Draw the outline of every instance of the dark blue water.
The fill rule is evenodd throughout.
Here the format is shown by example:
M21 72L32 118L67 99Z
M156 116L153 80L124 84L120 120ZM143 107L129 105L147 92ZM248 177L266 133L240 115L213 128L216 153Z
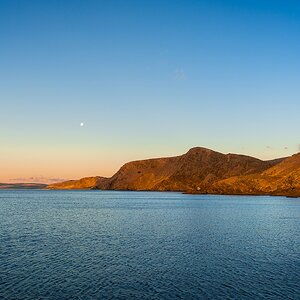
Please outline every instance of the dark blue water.
M282 197L244 197L185 195L173 193L115 192L87 191L0 191L0 298L15 299L300 299L300 199L290 199Z

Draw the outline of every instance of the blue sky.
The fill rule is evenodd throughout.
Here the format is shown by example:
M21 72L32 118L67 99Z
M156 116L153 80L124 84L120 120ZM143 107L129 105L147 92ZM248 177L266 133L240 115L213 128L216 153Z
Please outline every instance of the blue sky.
M123 163L129 160L181 154L194 146L203 146L222 152L242 153L265 159L289 155L298 151L300 142L299 130L300 92L300 1L259 0L155 1L28 1L0 0L0 84L1 118L0 181L18 177L41 176L72 178L95 175L111 175Z

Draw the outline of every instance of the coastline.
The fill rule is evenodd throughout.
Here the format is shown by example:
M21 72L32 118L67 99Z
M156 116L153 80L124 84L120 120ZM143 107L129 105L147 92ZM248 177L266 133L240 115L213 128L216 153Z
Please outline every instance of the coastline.
M139 192L143 193L147 192L152 193L179 193L185 195L197 195L220 196L250 196L257 197L262 196L277 197L296 198L300 198L300 194L282 193L251 193L253 194L247 193L200 193L196 192L178 191L164 190L166 191L160 190L111 190L105 189L107 190L95 189L50 189L46 187L44 188L0 188L0 191L55 191L78 191L82 192L91 191L100 191L123 192L135 192L139 193Z

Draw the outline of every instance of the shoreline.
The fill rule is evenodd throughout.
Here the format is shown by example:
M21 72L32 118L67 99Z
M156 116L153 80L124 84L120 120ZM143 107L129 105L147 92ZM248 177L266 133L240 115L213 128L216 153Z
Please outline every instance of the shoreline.
M199 193L195 192L179 191L172 191L168 190L164 191L160 190L118 190L114 189L114 190L105 189L105 190L89 188L91 189L51 189L45 188L0 188L0 190L7 191L29 191L27 190L36 191L78 191L82 192L87 191L95 191L95 192L99 191L122 192L135 192L140 193L138 192L146 193L144 192L155 193L178 193L186 195L197 195L220 196L252 196L257 197L262 196L275 197L298 198L300 198L300 195L296 194L297 195L289 194L273 193L275 194L267 193L252 193L254 194L247 193L241 194L243 193Z

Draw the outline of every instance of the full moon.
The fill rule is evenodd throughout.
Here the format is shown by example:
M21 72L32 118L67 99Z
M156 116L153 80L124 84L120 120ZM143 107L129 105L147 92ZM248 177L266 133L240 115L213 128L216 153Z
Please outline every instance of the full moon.
M84 125L83 121L82 123L81 121L80 126L83 127Z

